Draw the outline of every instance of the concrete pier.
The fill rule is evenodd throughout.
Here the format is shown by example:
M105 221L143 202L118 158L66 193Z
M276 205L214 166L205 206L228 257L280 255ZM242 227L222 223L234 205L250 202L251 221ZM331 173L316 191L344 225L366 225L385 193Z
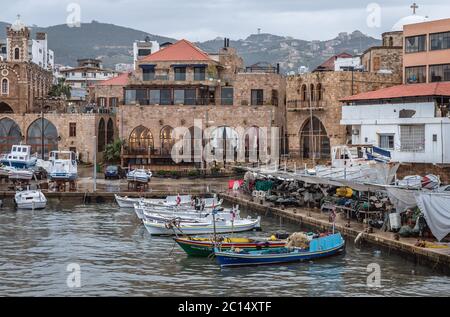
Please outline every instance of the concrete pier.
M383 232L377 229L373 229L373 233L363 233L361 240L384 248L388 252L396 252L417 264L425 265L446 274L450 274L450 248L426 248L416 247L417 238L401 238L397 241L392 232ZM263 215L272 214L302 225L310 226L322 230L332 230L333 225L329 220L329 214L323 213L318 210L299 208L287 208L275 207L268 204L255 201L250 196L238 193L228 192L223 192L219 194L226 202L239 205L249 210L257 212ZM335 225L335 230L340 232L347 238L356 238L361 232L365 232L365 225L354 220L350 221L350 227L348 227L348 221L343 214L339 214L336 218Z

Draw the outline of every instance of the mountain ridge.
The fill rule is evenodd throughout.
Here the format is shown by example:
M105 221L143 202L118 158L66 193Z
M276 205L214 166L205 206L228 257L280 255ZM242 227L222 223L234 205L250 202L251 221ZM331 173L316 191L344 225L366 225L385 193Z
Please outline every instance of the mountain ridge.
M131 28L108 23L93 21L89 23L82 23L80 27L71 28L64 24L46 27L31 26L33 38L36 32L46 32L48 36L50 49L54 50L57 64L76 66L76 60L80 58L93 57L102 59L105 67L112 67L118 63L132 63L132 45L135 40L143 40L148 36L151 40L155 40L161 43L177 41L175 39L153 34ZM279 63L283 72L297 71L300 66L308 66L311 70L333 55L344 52L352 54L362 53L368 47L380 45L381 41L356 30L352 33L340 32L336 38L323 41L310 41L266 33L258 34L251 34L244 39L230 40L230 46L235 47L247 66L261 61L265 61L274 64ZM207 52L217 52L223 45L223 38L218 37L211 40L194 43ZM6 38L6 26L11 24L4 22L0 22L0 39Z

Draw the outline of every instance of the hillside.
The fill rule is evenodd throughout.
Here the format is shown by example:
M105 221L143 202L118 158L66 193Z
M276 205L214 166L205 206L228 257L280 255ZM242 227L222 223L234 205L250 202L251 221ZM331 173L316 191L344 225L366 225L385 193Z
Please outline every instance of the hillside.
M297 71L300 66L308 66L311 70L328 58L338 53L345 52L356 54L362 52L368 47L381 44L379 40L365 35L358 31L351 33L340 33L336 38L325 41L308 41L270 34L254 34L244 39L231 41L230 45L237 48L238 53L243 57L247 66L264 60L273 64L280 63L283 72ZM80 28L70 28L65 25L52 26L47 28L33 27L31 32L47 32L49 37L49 47L55 51L57 64L75 65L78 58L92 57L101 58L107 67L112 67L117 63L131 63L132 46L133 40L143 40L147 35L152 40L156 40L161 43L176 40L128 28L94 21L90 23L83 23ZM223 38L217 38L209 41L197 43L202 49L208 52L217 52L223 44ZM5 30L7 23L0 22L0 38L5 38Z

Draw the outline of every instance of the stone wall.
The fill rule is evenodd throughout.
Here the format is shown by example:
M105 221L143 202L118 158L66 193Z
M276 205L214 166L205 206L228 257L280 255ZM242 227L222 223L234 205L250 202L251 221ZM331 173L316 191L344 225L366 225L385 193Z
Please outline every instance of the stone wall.
M377 72L381 70L387 70L392 72L395 74L403 74L403 47L372 47L363 54L361 58L361 62L367 72Z
M95 141L94 137L99 135L98 127L101 119L105 120L105 128L110 117L113 121L115 119L107 115L93 114L78 114L45 113L44 118L50 121L56 127L60 140L58 144L58 149L63 150L69 150L74 147L79 154L80 158L83 162L93 163L93 154L95 145ZM27 133L30 125L41 118L39 114L25 114L21 115L15 114L4 114L0 116L0 124L2 119L8 118L17 123L20 128L21 132L24 137L22 142L27 143ZM76 136L71 137L69 131L70 123L76 123ZM102 153L98 151L97 155L98 161L102 161ZM115 137L117 137L117 131L115 128ZM106 142L106 129L105 131L105 144Z
M419 163L414 163L410 164L402 164L399 169L397 175L398 179L401 179L406 176L413 175L417 175L424 176L430 174L432 174L440 176L441 182L444 184L450 184L450 166L444 166L431 164Z

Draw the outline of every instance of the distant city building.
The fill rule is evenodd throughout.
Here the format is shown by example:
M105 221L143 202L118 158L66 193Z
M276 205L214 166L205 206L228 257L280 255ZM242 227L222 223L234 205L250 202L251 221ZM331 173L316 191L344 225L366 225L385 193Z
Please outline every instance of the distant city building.
M115 71L121 73L130 72L134 70L134 64L120 63L115 65Z
M148 39L144 40L146 41L135 41L133 44L133 54L134 68L136 68L139 61L145 57L154 53L160 50L160 46L158 42L156 41L151 41Z
M310 72L309 67L305 66L300 66L298 70L298 73L301 74L305 74L309 72L309 70Z
M334 71L355 70L362 70L361 61L360 55L355 57L339 57L335 60L334 65L335 68Z
M119 76L119 72L112 70L103 68L102 61L97 59L78 59L78 67L60 69L59 72L65 78L66 82L72 89L72 94L71 101L83 102L87 100L88 91L89 87L94 85L97 83Z

